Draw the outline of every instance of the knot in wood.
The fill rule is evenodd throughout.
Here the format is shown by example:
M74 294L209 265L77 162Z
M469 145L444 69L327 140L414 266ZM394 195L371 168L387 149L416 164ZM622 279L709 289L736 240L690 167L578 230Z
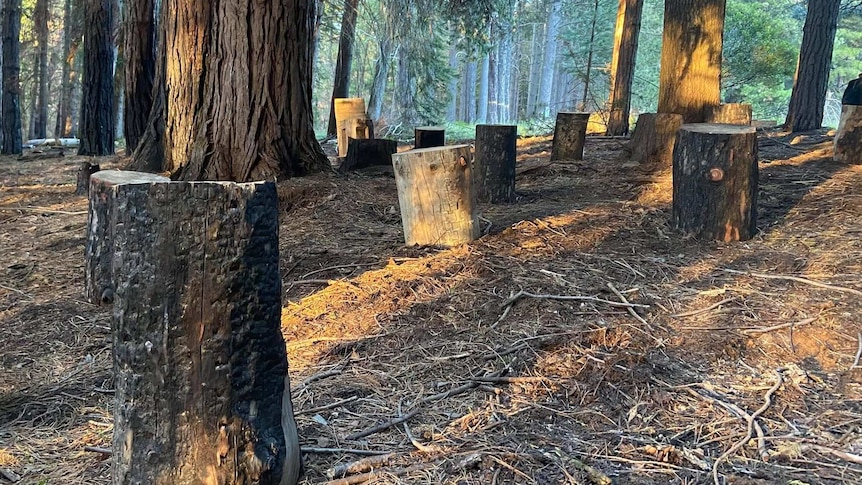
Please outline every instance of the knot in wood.
M468 163L465 157L464 156L460 156L459 158L459 162L461 167L466 167Z
M722 169L718 168L713 168L709 170L709 179L714 182L722 181L724 177L724 173Z

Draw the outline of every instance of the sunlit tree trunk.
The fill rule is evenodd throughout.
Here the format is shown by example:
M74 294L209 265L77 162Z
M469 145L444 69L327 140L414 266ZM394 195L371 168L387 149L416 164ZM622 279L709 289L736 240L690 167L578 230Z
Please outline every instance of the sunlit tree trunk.
M725 13L725 0L666 0L663 35L658 110L662 113L675 113L683 115L684 123L702 122L705 116L704 108L720 104L720 79L723 32Z
M349 88L354 47L356 24L359 0L345 0L340 32L336 66L334 76L334 81L327 132L331 137L337 133L334 104L334 98L345 98L349 96Z
M631 102L631 95L643 5L643 0L619 0L614 39L614 44L610 72L610 93L608 103L610 110L607 126L607 134L615 136L628 134L629 128L629 118Z
M37 71L38 81L38 93L35 112L30 115L34 117L34 136L37 138L45 138L47 134L48 100L48 18L49 14L48 9L48 0L37 0L34 12L34 21L38 46L38 67Z
M590 37L588 45L588 53L585 72L583 90L583 94L581 102L579 105L579 111L585 111L590 98L590 86L592 66L595 41L596 23L598 15L599 4L599 0L594 0L594 6L590 33Z
M20 99L20 82L19 78L20 70L20 46L21 0L3 0L2 17L2 79L3 83L2 102L2 150L2 154L20 154L22 147Z
M114 127L113 111L114 96L113 71L114 63L113 28L113 17L112 2L108 0L86 0L86 9L84 29L84 51L85 59L84 66L79 155L102 156L114 153Z
M803 30L803 36L794 84L784 127L794 132L812 130L820 127L824 116L824 108L840 4L840 0L809 0L808 11Z
M127 149L131 153L136 149L147 127L147 122L153 103L153 90L156 67L156 24L154 0L125 0L123 7L125 13L123 23L123 52L125 60L124 78L125 82L123 119L123 128Z

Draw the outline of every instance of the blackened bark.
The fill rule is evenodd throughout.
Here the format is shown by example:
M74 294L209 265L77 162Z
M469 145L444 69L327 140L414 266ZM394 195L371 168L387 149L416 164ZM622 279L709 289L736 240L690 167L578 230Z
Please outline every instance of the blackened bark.
M475 152L473 170L474 191L479 202L502 203L515 202L515 190L517 129L516 125L481 125L476 125Z
M98 156L114 154L114 118L113 113L114 95L113 74L114 60L113 33L113 17L112 2L108 0L86 0L86 14L84 28L84 53L85 57L84 68L79 155Z
M607 125L607 135L618 136L627 134L629 130L629 120L631 101L631 93L643 6L643 0L619 0L615 31L613 53L611 62L610 79L611 86L608 104L610 108L609 118Z
M327 134L331 136L336 134L337 130L334 105L334 98L345 98L349 96L349 87L354 46L357 13L359 0L345 0L344 9L342 18L334 80Z
M3 53L2 74L3 89L2 98L2 150L2 154L21 154L22 148L20 98L20 46L21 0L3 0L2 21L2 33L3 37L2 48Z
M590 113L572 112L559 112L557 114L551 155L550 160L582 160L584 148L586 131L589 119Z
M48 0L37 0L34 13L34 21L38 47L38 67L37 71L38 83L38 94L35 113L30 114L35 117L34 130L34 136L37 138L46 138L48 110L48 20L49 13L48 10Z
M128 152L132 153L137 147L147 127L147 123L153 103L153 90L156 67L156 49L155 6L153 0L126 0L124 4L123 39L123 50L125 61L124 125L123 130Z
M808 11L803 30L803 36L794 85L784 126L793 132L813 130L821 126L824 114L824 109L840 4L840 0L809 0Z

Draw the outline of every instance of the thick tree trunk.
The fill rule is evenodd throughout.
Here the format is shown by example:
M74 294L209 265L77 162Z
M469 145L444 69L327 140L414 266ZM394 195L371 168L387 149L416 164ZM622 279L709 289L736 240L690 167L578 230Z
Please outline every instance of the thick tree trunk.
M641 113L638 118L636 125L627 149L631 154L629 158L634 161L646 164L658 169L670 168L672 165L674 146L679 129L682 124L682 115L671 113Z
M2 154L20 154L22 150L21 117L20 102L20 45L19 41L21 20L21 0L3 0L2 19L2 82L3 86L2 99L2 148Z
M470 164L470 147L465 145L414 150L393 155L393 163L406 245L426 245L453 246L472 241L478 236L479 225L474 209L475 205Z
M334 85L331 100L330 115L327 130L327 136L337 135L337 126L334 102L335 98L347 98L349 94L349 88L354 47L357 14L359 0L345 0L340 32L336 65L334 76Z
M419 114L416 107L417 81L411 73L410 65L411 61L411 40L404 38L398 52L398 64L397 68L395 92L396 96L394 100L395 104L396 121L406 128L415 125L419 120Z
M418 149L445 146L445 130L443 127L435 126L425 126L423 127L416 127L414 130L414 148Z
M34 134L36 138L46 138L47 134L48 102L48 80L49 76L48 69L48 19L49 15L48 6L48 0L37 0L33 16L38 46L38 68L37 72L38 86L38 95L36 103L36 110L33 115L35 119Z
M474 191L479 202L502 203L510 203L515 201L515 172L517 149L517 125L476 125L475 152L473 171Z
M678 230L701 237L727 242L751 239L757 232L758 157L756 131L754 127L719 124L687 124L680 128L673 156L673 224Z
M838 128L834 140L834 160L840 162L856 164L862 164L862 106L858 105L842 105L842 112Z
M706 107L720 104L720 79L723 33L726 0L666 0L665 5L658 111L662 113L674 113L681 114L685 123L703 122Z
M154 0L126 0L123 5L125 12L123 26L123 52L125 60L124 76L125 80L123 127L127 150L131 155L137 147L147 128L147 123L153 104L153 87L155 82L157 45L155 9Z
M204 0L164 0L160 29L166 64L157 74L156 98L148 129L135 154L135 164L149 165L162 152L161 168L172 173L172 177L185 180L225 180L244 181L297 176L329 168L329 164L314 136L311 103L312 33L315 16L315 2L311 0L277 0L265 3L243 0L215 4ZM164 119L164 133L158 129L159 119Z
M86 0L86 12L84 28L84 75L81 120L79 155L98 156L114 154L114 131L113 106L114 100L113 69L114 65L113 28L113 17L112 2L108 0Z
M642 12L644 0L619 0L610 70L610 93L608 103L610 109L606 134L613 136L628 135L632 85L634 74Z
M552 112L551 107L553 100L553 88L557 51L557 38L561 22L561 14L562 0L552 0L549 13L545 34L545 40L543 52L543 58L537 100L536 113L539 118L545 119L551 116Z
M736 103L727 103L708 107L705 111L705 122L710 123L716 123L750 125L752 120L752 108L750 104Z
M590 113L570 112L560 112L557 115L551 155L550 160L582 160L585 141L586 131L589 119Z
M822 123L834 42L841 0L808 0L808 11L803 30L803 36L794 84L784 127L794 132L818 129Z
M292 408L285 343L280 328L281 303L277 195L274 183L243 184L170 182L116 187L114 275L116 289L112 327L116 398L114 417L112 472L114 484L189 485L207 483L226 485L295 485L300 471L300 452Z

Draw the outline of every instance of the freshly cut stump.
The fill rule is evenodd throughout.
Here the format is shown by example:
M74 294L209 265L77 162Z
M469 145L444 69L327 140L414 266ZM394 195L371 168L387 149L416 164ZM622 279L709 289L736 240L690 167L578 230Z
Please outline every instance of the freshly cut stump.
M752 119L752 108L750 104L738 103L727 103L705 108L705 123L716 123L746 125L751 125Z
M589 119L591 113L573 112L560 112L557 114L552 148L552 152L550 160L582 160L584 148L586 132Z
M170 178L148 173L129 171L104 170L93 173L89 179L89 203L85 247L85 279L84 292L86 300L97 305L108 304L113 301L114 286L112 282L111 268L113 257L113 241L115 225L112 219L115 206L114 201L117 186L125 184L145 184L169 182Z
M445 130L443 127L435 126L426 126L424 127L416 127L414 130L415 141L414 142L414 148L419 149L423 148L440 147L445 146Z
M277 195L274 183L173 182L147 185L121 185L117 187L114 275L117 287L112 328L116 394L112 460L113 484L195 485L200 484L240 485L245 484L274 485L295 484L300 468L300 454L291 402L285 344L280 328L281 302Z
M841 162L855 164L862 164L862 106L854 105L843 105L840 121L834 140L834 160Z
M683 121L682 115L671 113L643 113L638 116L637 122L627 149L630 153L630 160L659 168L670 168L672 164L674 147L678 131Z
M515 172L517 149L517 125L485 125L476 125L475 154L473 172L474 186L478 202L509 203L515 201Z
M406 245L417 245L453 246L469 242L478 237L479 227L475 207L470 162L470 145L451 146L413 150L392 155Z
M756 132L755 127L723 124L685 124L680 128L673 157L673 223L676 228L688 234L726 242L750 239L756 232L757 215L758 161Z

